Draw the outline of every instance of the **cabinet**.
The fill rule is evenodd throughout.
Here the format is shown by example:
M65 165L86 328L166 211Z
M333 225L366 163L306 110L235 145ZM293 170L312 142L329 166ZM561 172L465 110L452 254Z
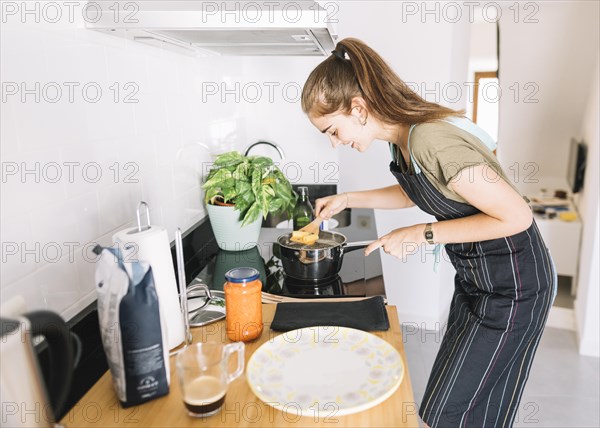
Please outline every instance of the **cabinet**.
M534 217L544 241L549 249L555 264L558 275L572 276L571 294L575 296L577 284L577 275L580 251L582 224L578 213L575 221L566 221L562 220L558 217L551 219L539 214L534 214ZM569 200L569 211L577 212L573 203Z

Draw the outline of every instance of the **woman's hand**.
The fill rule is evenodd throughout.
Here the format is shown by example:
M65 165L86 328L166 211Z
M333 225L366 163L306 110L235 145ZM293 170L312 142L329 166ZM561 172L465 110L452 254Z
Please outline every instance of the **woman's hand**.
M421 245L425 243L424 233L425 225L422 224L396 229L380 238L369 245L365 250L365 257L381 246L384 252L400 259L404 260L408 255L416 253Z
M316 199L315 204L315 215L324 219L330 219L334 215L340 212L348 207L348 194L346 193L335 195L329 196L322 198Z

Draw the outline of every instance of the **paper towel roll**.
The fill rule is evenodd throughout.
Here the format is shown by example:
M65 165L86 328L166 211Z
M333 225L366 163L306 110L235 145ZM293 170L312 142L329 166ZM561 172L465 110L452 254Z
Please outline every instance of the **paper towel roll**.
M183 342L185 338L184 324L180 306L174 269L167 230L158 226L150 226L145 230L139 232L137 228L124 229L114 234L113 239L121 249L133 244L137 245L137 253L132 253L129 258L149 263L152 269L162 319L167 324L167 341L169 349L173 349Z

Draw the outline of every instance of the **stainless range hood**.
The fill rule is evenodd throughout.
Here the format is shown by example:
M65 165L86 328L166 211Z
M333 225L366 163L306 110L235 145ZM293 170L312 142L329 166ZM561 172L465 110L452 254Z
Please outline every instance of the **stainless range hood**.
M332 27L337 19L337 3L328 1L323 7L316 1L134 1L110 1L106 2L89 2L86 24L87 29L94 30L191 55L205 56L209 55L328 56L334 48L337 37Z

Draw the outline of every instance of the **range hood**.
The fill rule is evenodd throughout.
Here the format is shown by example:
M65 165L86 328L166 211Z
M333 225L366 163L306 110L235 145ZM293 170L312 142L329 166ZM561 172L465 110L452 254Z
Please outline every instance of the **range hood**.
M321 5L316 1L110 1L106 2L88 2L86 28L195 56L228 55L311 56L327 56L334 48L337 37L332 27L337 19L337 3L329 1Z

